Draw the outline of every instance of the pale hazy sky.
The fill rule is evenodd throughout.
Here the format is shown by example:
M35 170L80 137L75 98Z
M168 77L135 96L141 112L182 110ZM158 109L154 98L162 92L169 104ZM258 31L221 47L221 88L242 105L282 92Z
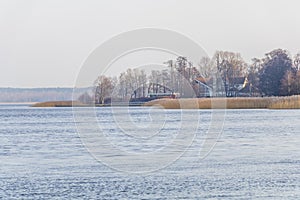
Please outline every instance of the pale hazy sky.
M163 28L177 31L190 37L202 46L211 57L216 49L240 52L247 62L254 57L261 57L267 52L276 48L286 48L293 54L300 52L300 0L294 0L177 0L83 0L79 1L73 0L26 0L0 0L0 87L73 87L76 77L83 62L94 49L109 38L122 32L145 27Z

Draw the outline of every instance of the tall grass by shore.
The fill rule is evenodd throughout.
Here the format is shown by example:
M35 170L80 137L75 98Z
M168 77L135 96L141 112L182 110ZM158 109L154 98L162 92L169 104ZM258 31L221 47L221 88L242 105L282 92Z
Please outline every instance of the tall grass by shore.
M144 106L160 106L167 109L226 109L300 109L300 96L293 96L291 97L257 97L253 98L249 97L245 98L246 97L234 98L203 98L195 99L197 98L181 99L159 99L144 103Z
M281 97L277 99L278 100L274 102L269 105L268 108L273 109L300 109L300 97L298 94L297 96L285 97Z
M253 97L223 98L197 98L175 99L158 99L144 103L143 106L155 106L162 107L168 109L300 109L300 95L296 96L284 97ZM93 106L91 105L83 104L77 101L74 102L70 101L52 101L48 102L37 103L31 106L36 107L61 107L84 106Z

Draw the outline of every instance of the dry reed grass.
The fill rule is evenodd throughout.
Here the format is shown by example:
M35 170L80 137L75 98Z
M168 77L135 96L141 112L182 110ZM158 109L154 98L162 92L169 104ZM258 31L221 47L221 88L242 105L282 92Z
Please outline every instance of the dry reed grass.
M204 98L194 99L190 98L184 99L159 99L144 103L144 106L160 106L167 109L268 109L266 108L273 109L293 109L300 108L300 100L299 96L294 96L290 97L255 97L226 98Z
M298 95L299 96L283 97L279 98L278 100L270 104L269 104L268 108L271 109L300 109L300 96Z
M159 99L144 103L143 106L153 106L162 107L166 109L300 109L300 95L296 96L284 97L259 97L251 98L253 97L227 98L203 98L171 99ZM61 107L84 106L91 106L89 105L83 104L77 101L51 101L47 102L38 103L31 105L34 107Z

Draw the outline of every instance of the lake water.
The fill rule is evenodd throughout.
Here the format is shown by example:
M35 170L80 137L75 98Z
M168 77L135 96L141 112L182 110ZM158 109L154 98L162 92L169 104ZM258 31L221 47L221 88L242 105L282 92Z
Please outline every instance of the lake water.
M206 110L195 111L165 110L142 108L117 108L113 111L109 108L97 108L95 112L98 127L84 115L86 109L77 110L75 115L83 117L74 120L72 108L32 108L25 105L0 105L0 199L269 199L300 199L300 110L227 110L223 118L216 118L215 121L222 125L222 135L215 129L210 135L209 131L214 112L223 112ZM201 153L206 143L208 141L207 155ZM100 127L101 131L100 136L95 134Z

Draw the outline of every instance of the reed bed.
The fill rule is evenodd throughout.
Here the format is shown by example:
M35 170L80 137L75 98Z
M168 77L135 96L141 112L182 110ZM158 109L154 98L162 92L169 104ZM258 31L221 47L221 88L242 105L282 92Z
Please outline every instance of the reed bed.
M157 106L162 107L166 109L300 109L300 96L292 96L290 97L251 97L229 98L202 98L196 99L198 98L176 99L159 99L144 103L144 106Z
M144 103L143 106L153 106L162 107L166 109L300 109L300 95L296 96L284 97L250 97L228 98L194 98L172 99L158 99ZM91 106L93 105L84 104L77 101L51 101L47 102L44 102L33 104L32 107L61 107L84 106Z
M269 104L268 108L271 109L300 109L300 96L298 95L296 96L286 97L282 97L280 98L276 101L270 104Z

